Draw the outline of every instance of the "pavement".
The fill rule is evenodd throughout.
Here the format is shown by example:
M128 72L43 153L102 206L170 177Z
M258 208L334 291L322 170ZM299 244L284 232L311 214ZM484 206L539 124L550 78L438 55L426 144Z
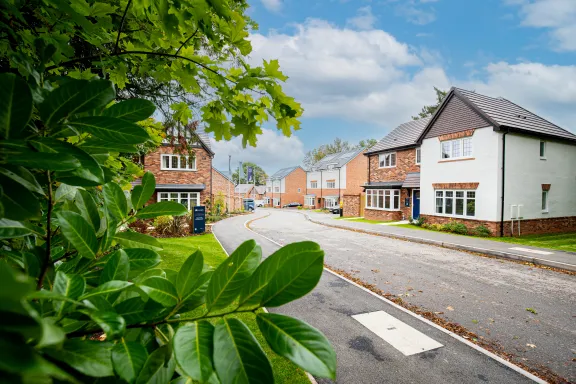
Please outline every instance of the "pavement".
M506 351L516 355L515 359L531 367L542 366L570 380L576 380L575 355L576 279L572 276L501 260L479 257L469 253L323 226L310 222L297 212L258 209L254 215L233 218L219 222L212 229L229 253L246 239L256 238L267 256L281 245L296 241L311 240L318 242L326 253L325 264L343 270L359 279L402 298L406 302L436 312L448 321L459 323L488 341L494 340ZM319 284L309 295L279 308L267 308L273 311L301 318L325 333L335 348L338 358L337 383L418 383L422 382L465 383L528 383L536 378L426 320L326 270ZM380 316L387 316L402 327L368 328L356 319L356 315L379 317L381 325L386 323ZM423 343L443 346L406 356L401 348L418 346ZM400 335L401 342L384 334L394 328L407 330ZM243 224L254 219L250 226L255 232L249 231ZM534 308L536 315L525 308ZM319 383L331 382L318 378Z
M475 237L463 236L448 233L422 230L386 225L366 223L343 220L335 220L336 215L310 211L303 212L299 211L311 221L315 223L327 225L338 228L356 230L383 236L388 236L423 243L437 245L453 249L457 249L481 253L497 257L512 259L576 272L576 253L562 251L510 243L493 241Z

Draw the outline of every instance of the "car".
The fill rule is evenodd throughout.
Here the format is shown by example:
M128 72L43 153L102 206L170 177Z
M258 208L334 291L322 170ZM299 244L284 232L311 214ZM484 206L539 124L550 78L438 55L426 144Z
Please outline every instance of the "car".
M295 202L291 202L293 203L290 203L283 205L283 208L289 208L302 207L302 204Z
M335 208L331 208L330 211L331 213L336 214L340 214L341 210L341 208L337 207L333 207Z

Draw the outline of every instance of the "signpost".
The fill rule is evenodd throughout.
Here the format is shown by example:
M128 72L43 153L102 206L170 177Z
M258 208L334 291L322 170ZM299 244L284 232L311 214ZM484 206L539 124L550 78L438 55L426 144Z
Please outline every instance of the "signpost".
M200 234L205 232L205 220L206 222L205 206L195 206L193 209L193 233L196 234Z

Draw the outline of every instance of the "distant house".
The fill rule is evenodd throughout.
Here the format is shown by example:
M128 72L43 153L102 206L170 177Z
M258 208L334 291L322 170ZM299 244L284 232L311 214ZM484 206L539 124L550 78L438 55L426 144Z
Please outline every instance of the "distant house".
M213 193L215 203L220 196L224 199L226 209L229 211L237 210L242 208L242 196L235 193L235 187L232 179L229 177L227 172L222 172L213 167Z
M456 220L471 229L483 224L496 235L576 231L576 135L554 124L503 98L496 98L457 88L452 88L435 114L427 123L418 139L421 146L420 186L421 194L421 214L430 223L445 223Z
M340 202L344 195L351 194L359 195L362 191L362 185L367 181L367 159L363 154L365 149L357 149L328 155L313 165L311 169L306 172L306 193L304 201L304 206L312 208L331 208L338 207Z
M235 188L235 193L241 195L246 198L251 197L252 197L252 193L254 186L253 184L237 184Z
M289 203L296 202L303 205L306 186L306 173L302 167L298 166L291 167L285 168L279 170L267 179L266 186L266 191L265 202L267 206L278 207Z

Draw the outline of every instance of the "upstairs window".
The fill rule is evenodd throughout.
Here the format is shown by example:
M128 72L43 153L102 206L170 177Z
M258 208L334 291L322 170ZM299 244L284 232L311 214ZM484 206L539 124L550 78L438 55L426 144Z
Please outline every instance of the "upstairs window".
M318 182L315 180L310 182L310 187L311 189L315 189L318 188Z
M280 192L280 188L281 187L278 186L274 187L274 192Z
M196 171L196 157L180 155L170 154L161 154L161 170L179 170Z
M415 162L418 166L421 162L421 148L416 148L416 160Z
M472 156L472 137L466 137L459 139L444 141L441 144L441 159L449 159L466 158Z
M543 213L547 213L549 212L548 201L548 195L549 191L542 191L542 195L541 208Z
M326 183L326 188L329 189L335 189L336 187L336 185L335 180L327 180Z
M382 168L386 168L395 167L396 165L396 153L395 152L391 153L379 154L379 167Z
M540 141L539 148L540 155L540 159L546 159L546 142L544 141Z

